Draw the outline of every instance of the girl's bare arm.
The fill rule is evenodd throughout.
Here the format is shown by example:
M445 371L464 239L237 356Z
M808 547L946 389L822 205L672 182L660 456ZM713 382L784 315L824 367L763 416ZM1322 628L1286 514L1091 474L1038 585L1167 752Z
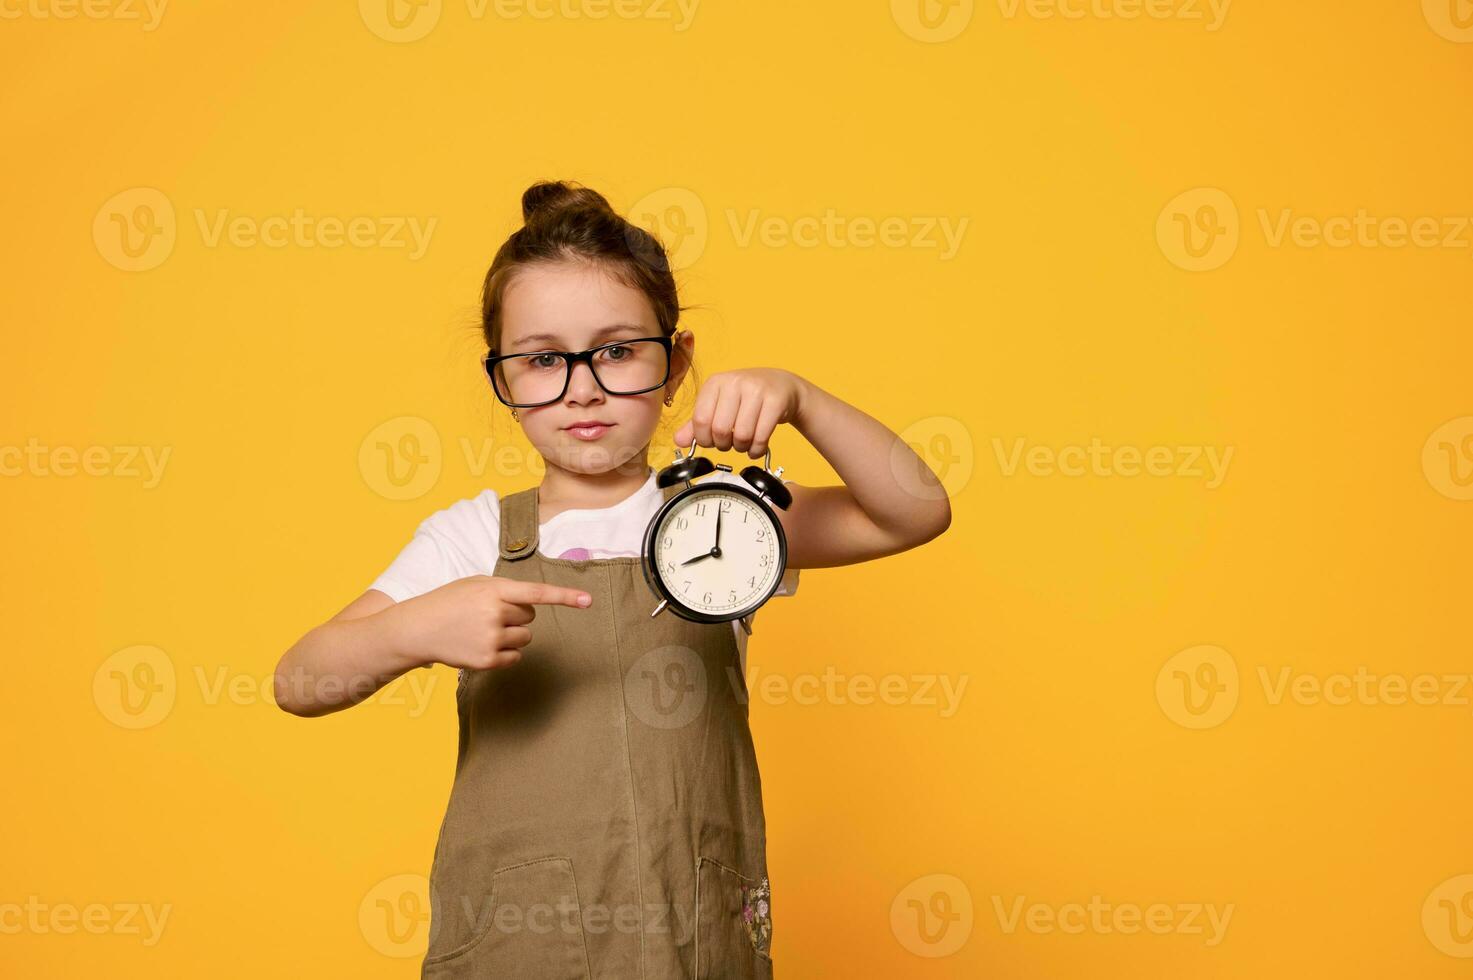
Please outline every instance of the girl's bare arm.
M310 630L282 656L274 676L274 696L281 709L306 718L326 714L357 704L406 671L436 662L469 669L491 669L516 663L531 637L537 604L560 604L583 610L592 597L578 589L478 575L459 579L398 604L382 592L370 589L325 623Z
M385 593L370 589L326 622L310 630L283 655L275 671L274 684L275 701L283 710L305 717L319 716L362 702L391 680L421 664L407 649L403 608Z
M779 512L788 543L790 568L829 567L866 561L912 549L940 535L950 526L951 512L949 497L932 470L899 436L873 417L801 378L800 394L793 424L836 471L844 485L813 487L789 484L793 499L790 509Z

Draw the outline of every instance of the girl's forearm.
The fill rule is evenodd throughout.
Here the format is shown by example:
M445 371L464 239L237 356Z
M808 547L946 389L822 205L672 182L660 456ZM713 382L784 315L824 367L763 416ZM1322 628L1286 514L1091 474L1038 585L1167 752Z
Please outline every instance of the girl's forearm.
M276 702L284 710L303 717L315 717L346 708L363 701L398 676L424 663L408 652L404 611L398 604L367 616L329 621L309 631L283 655L273 679Z
M899 436L870 415L801 378L802 395L792 423L835 470L858 505L876 526L904 537L927 540L944 530L950 523L950 499L930 468ZM896 474L902 466L918 474L919 481L936 492L919 495L902 485Z

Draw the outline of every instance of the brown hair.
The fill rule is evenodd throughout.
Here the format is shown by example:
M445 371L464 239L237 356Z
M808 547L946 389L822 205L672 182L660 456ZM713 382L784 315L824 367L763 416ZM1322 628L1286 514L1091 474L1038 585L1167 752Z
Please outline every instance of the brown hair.
M503 294L520 268L539 263L578 261L595 263L626 285L640 290L648 298L664 336L673 336L682 311L666 251L657 237L619 216L602 195L591 189L566 181L542 181L529 186L522 196L523 227L511 235L498 251L485 278L482 293L482 333L488 347L495 352L500 341Z

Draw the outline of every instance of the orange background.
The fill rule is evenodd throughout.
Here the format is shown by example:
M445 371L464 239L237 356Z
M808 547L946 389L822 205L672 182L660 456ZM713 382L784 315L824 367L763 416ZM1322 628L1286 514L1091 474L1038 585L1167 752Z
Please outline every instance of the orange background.
M0 697L9 816L0 851L0 972L15 976L416 976L415 876L426 873L454 762L453 674L322 721L289 719L262 689L283 650L366 588L429 513L488 486L508 492L537 482L536 457L477 376L476 288L530 181L586 181L676 248L701 371L781 365L870 413L917 445L953 493L953 527L926 547L857 567L805 571L799 593L763 610L748 655L757 677L907 678L908 704L756 696L751 709L766 792L776 968L783 977L1461 977L1473 950L1473 851L1468 835L1468 608L1473 448L1469 168L1473 17L1466 1L1234 3L1216 25L1206 3L1175 0L1131 19L1129 0L1036 4L702 2L686 23L672 3L593 20L594 0L569 0L550 18L461 2L354 2L168 5L158 23L79 14L60 0L8 0L0 26L0 127L6 135L0 506L8 555L0 574L9 655ZM1007 925L1017 901L1063 917L1094 898L1115 908L1172 907L1169 932ZM1098 441L1109 449L1171 447L1172 475L1123 475L1130 453L1068 476L1047 464ZM363 245L250 241L296 211L317 221L367 219ZM1396 682L1331 703L1312 689L1358 671L1403 682L1436 674L1434 703L1394 703ZM795 430L782 431L773 452L791 480L821 485L835 476ZM97 935L55 919L13 929L25 903L100 911ZM1177 446L1233 452L1221 481L1181 472ZM395 218L435 224L421 256L383 241ZM1233 911L1217 943L1174 911L1192 903ZM121 919L129 903L170 910L152 944ZM953 715L930 703L914 677L967 685ZM1436 220L1438 243L1396 247L1395 221ZM1362 212L1379 223L1369 239L1312 244ZM158 481L129 474L129 448L168 454ZM801 220L833 213L846 230L810 246ZM953 255L924 226L968 222ZM871 243L863 225L896 218L906 233ZM206 234L221 216L244 221L234 239ZM57 447L94 454L86 474Z

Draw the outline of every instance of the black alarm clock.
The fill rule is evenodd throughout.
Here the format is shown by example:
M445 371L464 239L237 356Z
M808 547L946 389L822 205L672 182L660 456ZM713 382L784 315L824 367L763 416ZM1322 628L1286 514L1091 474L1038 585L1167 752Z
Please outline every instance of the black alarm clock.
M775 508L788 509L793 497L781 481L782 467L772 473L770 448L762 467L748 465L739 474L750 487L728 482L692 483L696 479L719 469L731 473L731 467L696 455L694 440L687 456L675 449L676 462L659 472L656 485L664 489L684 482L685 489L666 500L651 520L643 539L643 567L652 591L663 599L650 616L667 609L692 622L714 623L738 620L750 634L749 617L774 594L787 567L787 541Z

